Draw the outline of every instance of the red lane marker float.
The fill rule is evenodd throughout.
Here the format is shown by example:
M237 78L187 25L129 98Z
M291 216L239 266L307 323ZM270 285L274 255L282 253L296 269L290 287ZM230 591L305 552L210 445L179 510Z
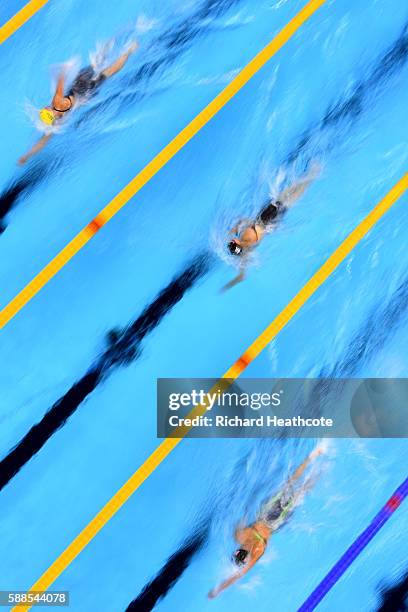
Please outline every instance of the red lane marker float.
M240 371L242 371L247 368L247 367L251 361L250 357L244 353L244 354L240 356L240 357L236 362L235 364Z
M103 219L99 216L97 216L89 223L87 227L89 231L93 234L100 230L104 223Z

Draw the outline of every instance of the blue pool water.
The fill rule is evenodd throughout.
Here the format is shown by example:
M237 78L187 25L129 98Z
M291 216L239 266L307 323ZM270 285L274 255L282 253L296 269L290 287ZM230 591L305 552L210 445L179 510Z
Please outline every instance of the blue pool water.
M72 414L0 493L0 589L27 589L156 447L156 377L217 377L222 375L355 226L401 177L407 167L408 9L404 0L328 1L224 109L1 331L1 453L3 458L66 392L105 359L104 373ZM4 217L5 230L0 236L1 306L5 305L179 130L201 110L304 4L297 1L247 1L123 2L113 10L110 3L52 0L0 49L1 193L25 181L28 185ZM52 586L70 591L73 611L123 611L175 550L208 519L204 543L177 583L157 605L157 610L218 611L253 605L260 611L296 609L406 476L408 450L405 440L339 440L331 443L321 477L288 526L273 537L266 556L247 578L211 602L206 593L229 573L233 530L244 514L253 518L262 502L311 448L310 440L288 443L251 440L184 440ZM292 376L407 376L407 196L403 196L265 351L246 370L245 377ZM29 166L19 169L16 162L38 135L25 109L48 102L51 67L71 59L86 65L90 51L117 35L119 48L136 34L142 48L116 77L73 116L72 121ZM321 611L376 610L379 585L396 579L407 567L407 510L402 506L320 606ZM237 271L219 251L227 227L304 172L313 159L321 164L322 174L285 218L279 230L260 245L245 282L223 295L219 290ZM106 361L106 333L131 325L167 285L186 270L196 273L190 287L161 319L133 342L137 349L126 364Z

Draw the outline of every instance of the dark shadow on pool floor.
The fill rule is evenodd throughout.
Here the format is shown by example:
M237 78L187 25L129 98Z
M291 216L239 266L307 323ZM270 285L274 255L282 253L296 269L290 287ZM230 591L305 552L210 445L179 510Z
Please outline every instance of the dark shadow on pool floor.
M192 560L204 546L207 540L209 531L209 526L208 522L204 522L201 526L186 538L186 539L180 546L169 558L154 578L147 584L136 598L127 607L126 612L149 612L153 610L158 601L164 597L181 576L187 568Z
M381 602L377 609L376 607L376 612L408 612L408 570L400 579L391 586L380 589L381 597Z
M214 263L214 259L207 252L198 256L177 276L158 295L143 311L135 321L123 329L112 330L107 336L107 348L96 362L80 380L73 384L71 388L52 406L39 423L33 426L14 448L7 455L0 463L0 491L15 476L24 465L38 453L52 435L62 427L91 393L118 367L130 364L141 355L143 341L159 324L162 320L184 296L209 270Z

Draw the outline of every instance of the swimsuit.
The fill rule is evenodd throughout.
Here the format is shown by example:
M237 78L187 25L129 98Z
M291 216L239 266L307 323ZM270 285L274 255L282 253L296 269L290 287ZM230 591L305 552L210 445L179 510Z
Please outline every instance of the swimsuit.
M93 92L95 93L97 89L106 78L102 73L98 75L90 65L80 71L74 80L69 91L65 97L70 100L70 106L66 109L63 110L52 106L53 110L59 113L64 113L69 111L72 109L75 99L88 97Z
M91 66L88 66L80 71L74 80L66 97L77 97L82 98L87 96L96 90L106 78L106 77L103 73L97 74Z
M256 241L259 242L259 236L258 231L256 227L258 225L264 229L268 229L268 227L272 226L278 216L284 212L284 207L280 201L276 201L274 202L270 201L261 211L255 221L250 227L255 232L256 236Z
M265 207L261 211L253 224L249 225L245 225L241 222L244 226L241 231L238 226L236 233L237 239L241 240L241 234L244 229L249 228L255 232L256 236L256 242L259 242L259 236L258 231L256 225L260 226L264 230L273 225L278 216L282 214L285 210L284 205L278 200L274 202L269 201ZM249 249L250 248L256 245L250 245Z
M258 224L264 227L266 227L273 224L278 215L283 212L284 208L281 202L279 201L274 202L270 201L261 211L257 219Z
M257 531L255 527L252 527L253 532L255 537L260 541L266 546L267 546L267 540Z
M287 519L294 508L296 500L295 492L291 489L287 488L276 495L262 508L258 520L264 522L273 532L280 528Z

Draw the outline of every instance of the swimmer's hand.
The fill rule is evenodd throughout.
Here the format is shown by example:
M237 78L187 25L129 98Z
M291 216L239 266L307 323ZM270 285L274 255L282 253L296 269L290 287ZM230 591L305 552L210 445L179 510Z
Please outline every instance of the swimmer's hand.
M318 445L310 454L310 459L314 459L321 455L325 454L326 450L324 446L322 445Z
M19 158L18 163L20 165L24 165L28 159L29 159L34 155L37 153L45 146L52 136L52 134L45 134L45 135L40 138L40 139L26 154Z
M128 55L132 54L133 53L139 48L139 44L137 41L133 41L129 46L127 50Z
M221 293L223 293L229 289L233 287L243 281L245 277L245 273L242 269L239 274L232 280L225 285L221 290Z
M18 165L22 166L27 162L28 158L28 156L26 155L24 155L18 159Z
M314 160L311 164L309 171L307 176L309 180L313 180L317 178L322 172L322 165L316 160Z
M259 556L251 559L251 561L242 569L238 572L233 575L208 593L208 598L213 599L219 595L223 591L238 580L251 569L256 562L258 560Z

